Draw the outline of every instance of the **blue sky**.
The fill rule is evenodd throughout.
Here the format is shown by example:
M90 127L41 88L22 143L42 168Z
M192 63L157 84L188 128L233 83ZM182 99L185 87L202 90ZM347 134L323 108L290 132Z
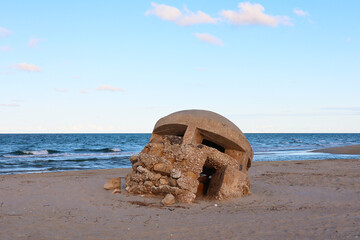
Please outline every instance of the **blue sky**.
M0 133L69 132L150 132L158 119L173 112L186 109L204 109L216 112L230 119L244 132L360 132L360 14L360 1L259 1L253 2L229 1L55 1L1 1L0 16Z

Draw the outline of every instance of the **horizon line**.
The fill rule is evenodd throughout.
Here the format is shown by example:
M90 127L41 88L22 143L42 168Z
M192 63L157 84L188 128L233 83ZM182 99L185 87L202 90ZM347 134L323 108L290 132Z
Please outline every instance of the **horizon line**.
M2 134L152 134L152 132L12 132L6 133L0 132L0 136ZM360 134L360 132L242 132L245 134Z

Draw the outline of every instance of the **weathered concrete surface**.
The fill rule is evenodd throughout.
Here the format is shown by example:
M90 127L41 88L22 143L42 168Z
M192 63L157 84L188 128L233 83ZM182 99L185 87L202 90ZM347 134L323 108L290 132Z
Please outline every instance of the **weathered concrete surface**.
M208 196L220 200L232 198L239 197L250 194L250 182L247 174L241 172L230 166L224 166L215 173L212 178L208 190Z
M139 154L131 157L133 171L126 176L126 190L131 193L142 194L152 194L161 195L172 194L179 202L190 203L197 197L211 198L221 200L250 194L250 184L247 174L253 156L253 152L250 145L241 131L235 125L225 118L213 112L197 110L189 110L175 113L161 119L156 124L152 136L149 142ZM207 194L209 189L212 194Z

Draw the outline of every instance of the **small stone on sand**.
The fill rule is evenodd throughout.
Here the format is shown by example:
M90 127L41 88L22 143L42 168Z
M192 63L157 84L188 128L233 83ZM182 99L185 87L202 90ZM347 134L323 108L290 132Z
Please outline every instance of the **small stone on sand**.
M108 190L119 189L121 188L121 178L110 178L107 183L104 184L104 189Z
M118 189L114 189L114 191L112 193L114 194L121 193L121 189L117 188Z
M160 202L164 205L171 205L175 203L175 197L171 194L167 194L163 200Z

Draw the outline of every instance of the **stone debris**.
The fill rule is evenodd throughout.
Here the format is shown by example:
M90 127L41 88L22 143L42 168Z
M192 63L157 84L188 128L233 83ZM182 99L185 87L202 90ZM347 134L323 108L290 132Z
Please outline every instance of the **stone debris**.
M175 197L171 194L167 194L161 202L163 205L171 205L175 203Z
M138 194L150 194L167 196L162 201L167 201L171 196L178 201L184 203L191 203L197 198L204 198L221 200L250 194L250 184L247 171L250 167L253 154L251 147L243 134L235 125L225 118L212 112L197 110L190 110L172 114L158 121L149 142L139 154L129 157L132 164L132 172L126 176L126 190L131 193Z
M181 176L181 171L179 169L175 169L175 168L171 170L170 175L173 179L179 179Z
M104 189L108 190L119 189L121 188L121 178L110 178L104 185Z
M118 189L114 189L112 193L114 194L121 193L121 189L117 188Z

